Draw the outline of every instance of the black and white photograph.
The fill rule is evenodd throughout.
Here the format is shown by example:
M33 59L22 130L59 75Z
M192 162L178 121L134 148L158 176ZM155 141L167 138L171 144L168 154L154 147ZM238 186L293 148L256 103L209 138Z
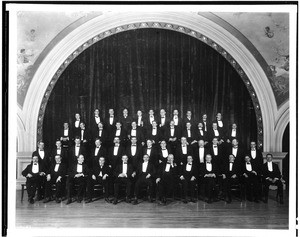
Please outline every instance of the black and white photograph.
M296 117L297 87L297 2L272 4L247 3L238 5L233 4L190 2L186 5L181 2L140 4L134 1L129 4L92 2L46 2L7 3L4 8L8 51L8 131L7 236L267 236L297 236L298 201L297 122Z

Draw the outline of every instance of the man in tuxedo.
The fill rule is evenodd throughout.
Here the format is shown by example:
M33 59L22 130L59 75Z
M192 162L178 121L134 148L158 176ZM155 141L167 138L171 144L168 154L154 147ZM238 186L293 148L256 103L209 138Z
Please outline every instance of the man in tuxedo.
M150 127L151 129L153 121L156 120L154 113L154 110L153 109L149 109L148 115L146 121L145 120L146 124L145 125L146 129L150 130L149 129Z
M78 188L76 198L78 203L79 203L83 200L83 196L85 192L86 188L86 182L89 175L89 171L88 167L84 162L84 155L80 154L77 159L77 163L71 166L69 171L69 175L67 181L67 205L71 203L72 202L72 198L71 194L73 191L74 185L75 183L79 185Z
M251 159L249 155L245 155L245 158L241 168L242 177L241 181L244 186L245 186L247 199L250 201L253 201L252 195L254 198L254 202L259 202L259 179L261 174L259 172L257 166L254 162L251 162ZM253 186L253 196L251 190L251 186Z
M192 155L191 157L190 154L187 158L187 163L180 166L179 178L183 188L184 198L183 202L185 203L189 202L187 201L188 187L190 187L191 198L191 202L196 202L196 198L195 191L197 181L198 173L197 166L193 161Z
M163 136L165 136L165 133L167 129L167 125L169 122L168 123L168 118L166 117L166 113L165 109L161 109L160 112L160 116L158 121L159 125L162 135Z
M216 118L214 122L218 123L217 124L218 129L223 135L226 134L226 130L224 121L223 120L222 114L220 112L216 114Z
M62 146L65 148L69 148L71 142L73 137L71 130L69 127L69 124L66 122L64 122L63 126L63 130L60 137L60 141L62 142Z
M101 118L99 109L97 107L94 111L94 116L92 118L91 124L91 128L92 130L96 130L98 128L98 124L101 122L103 122L103 118Z
M188 122L191 123L191 127L194 128L195 124L195 121L193 117L192 116L192 112L191 110L187 110L186 116L183 120L183 124L184 122L183 126L186 127L186 123Z
M171 152L169 147L167 147L167 144L165 140L162 140L160 143L160 147L158 149L158 165L160 165L162 163L166 163L167 161L168 156Z
M145 120L144 122L143 114L141 110L139 110L138 109L136 118L135 120L137 124L138 127L143 128L144 128Z
M231 129L230 127L227 137L227 143L231 143L233 139L238 139L239 141L240 136L239 131L238 131L236 123L234 123L231 125Z
M113 204L116 205L118 201L117 201L119 193L119 188L121 184L125 184L126 186L126 202L129 203L130 203L130 195L132 182L131 180L135 175L133 172L133 168L131 164L128 163L128 157L127 155L123 155L122 158L122 162L116 167L114 171L116 179L115 178L114 187L114 199Z
M203 140L204 140L205 144L205 146L208 142L207 131L204 130L203 123L201 122L199 122L197 126L197 128L195 132L195 139L196 141Z
M186 137L181 137L180 141L180 145L176 148L175 157L175 161L178 165L182 165L186 163L188 155L192 155L192 151L193 151L191 146L189 145L188 145Z
M78 135L80 138L80 142L81 140L82 145L84 145L87 150L88 148L90 137L90 135L88 129L86 127L84 122L81 122L80 125L80 130Z
M126 144L126 142L127 138L125 129L123 129L121 122L117 121L116 124L116 126L113 131L111 135L111 137L110 141L112 142L114 137L119 137L120 141L120 142L124 147Z
M51 187L54 183L56 186L55 199L58 204L62 201L63 191L66 173L66 168L65 164L62 163L62 159L60 155L56 153L55 158L55 163L51 165L50 169L45 173L47 173L46 177L45 194L45 198L44 203L51 201Z
M146 147L144 147L143 151L143 155L147 154L149 157L149 162L153 164L156 168L158 164L158 156L156 147L153 146L153 144L152 140L148 139L146 142Z
M38 146L37 150L32 153L32 156L37 156L40 164L41 163L42 163L46 170L47 169L50 167L51 161L51 157L49 152L45 149L45 145L43 141L41 139L39 142L38 140L37 146Z
M80 127L81 117L79 113L75 113L75 117L74 126L72 130L73 130L74 134L72 135L77 136L78 136L78 135L80 131Z
M262 170L263 182L263 189L264 197L263 201L266 203L268 202L269 188L270 185L276 185L278 189L278 192L280 200L280 204L283 204L283 185L281 179L281 173L279 169L278 165L272 162L273 158L273 155L269 153L269 154L266 155L266 159L267 161L263 166Z
M207 203L212 203L213 200L216 200L217 193L216 190L216 185L218 173L218 166L213 162L212 161L212 157L210 154L206 154L205 159L205 163L202 167L201 165L200 174L200 175L203 179L204 183L206 200Z
M172 121L174 121L174 125L179 128L181 129L182 127L182 120L179 116L179 113L177 109L174 109L173 112Z
M195 149L194 147L193 157L194 163L197 164L198 168L200 168L200 166L204 165L205 161L206 154L210 153L208 149L208 148L205 147L205 143L204 140L199 140L197 144L198 145Z
M69 161L68 153L68 149L65 147L63 147L61 140L57 139L55 145L56 145L54 149L52 151L52 155L50 156L54 158L56 155L60 155L61 159L61 163L63 163L67 168L68 166L68 159ZM54 162L55 164L55 159Z
M99 122L97 126L97 128L92 131L92 138L94 139L99 138L100 140L103 144L103 145L108 146L108 139L107 137L108 135L104 127L104 126L103 122Z
M126 132L127 133L131 126L132 120L133 119L129 116L128 111L128 109L126 108L124 108L122 112L122 117L121 115L120 121L122 125L123 129L124 128Z
M131 128L128 132L128 139L131 139L131 137L136 137L137 139L137 143L142 145L143 146L145 144L144 139L144 135L140 127L137 127L137 125L136 121L133 121L131 124Z
M223 130L220 130L217 124L217 122L214 122L212 123L212 127L213 128L209 129L208 134L210 140L212 140L214 138L218 138L219 142L219 146L220 144L221 146L224 141L224 137Z
M256 143L255 141L251 141L250 144L250 151L249 149L248 153L250 156L252 162L255 163L255 164L259 170L260 171L262 170L263 162L263 156L261 150L260 150L257 148Z
M222 172L223 185L222 186L224 187L226 195L226 201L227 203L231 203L232 199L231 190L231 186L235 184L240 184L240 178L241 172L240 161L236 160L236 157L232 154L230 154L227 161L225 162L221 172Z
M159 204L166 204L166 197L171 194L171 193L174 189L175 183L177 182L177 178L178 172L176 163L174 162L174 158L173 154L168 154L168 158L166 163L161 163L158 169L156 180L157 188L158 192Z
M69 160L68 164L69 168L78 162L76 161L81 153L85 158L86 156L86 150L84 146L82 144L81 146L80 137L78 136L76 136L74 142L75 143L71 148L69 151Z
M129 163L133 164L132 165L134 170L136 170L138 166L141 161L142 153L142 146L139 144L137 144L137 138L135 137L131 137L130 144L126 149L126 153L128 156Z
M95 145L94 150L93 148L90 155L91 157L90 161L91 160L89 168L91 168L98 164L99 162L99 158L102 157L106 157L107 153L106 152L106 148L103 146L100 138L96 138L95 141Z
M218 137L217 139L216 137L212 139L212 143L209 147L209 152L212 156L212 162L216 163L217 165L217 166L221 167L223 165L224 159L224 152L225 154L223 147L219 145Z
M43 191L41 190L41 186L45 179L46 171L44 164L45 163L39 162L39 159L37 155L32 155L32 160L30 164L22 171L22 175L27 178L26 179L26 187L28 195L28 199L29 203L33 204L36 191L37 189L37 199L40 200L42 199Z
M121 158L122 156L125 152L124 147L120 144L120 140L119 137L115 137L113 141L114 145L109 150L108 155L109 159L108 162L112 169L114 170L117 165L121 162Z
M167 128L165 131L165 140L168 141L168 145L170 148L172 153L174 154L176 150L177 146L177 144L180 142L178 141L181 135L180 130L177 126L176 128L175 125L174 121L170 121L170 125L168 130Z
M190 147L195 147L197 144L195 133L194 128L193 130L190 122L188 122L187 121L186 126L182 131L181 135L182 137L186 137L188 145L192 146Z
M87 182L87 200L86 204L92 202L93 190L95 184L100 184L102 185L104 189L104 193L105 201L109 203L110 203L109 196L109 189L108 191L109 184L109 180L111 176L111 168L107 165L104 157L100 156L98 160L95 164L91 170L90 175Z
M152 140L152 141L154 145L154 146L158 147L160 140L162 139L161 134L160 128L157 125L157 123L154 119L151 126L147 128L146 138Z
M108 119L107 117L106 122L105 124L109 135L110 133L111 135L111 133L115 127L115 126L117 119L115 116L114 111L113 107L112 109L111 107L108 112L109 114Z
M207 114L203 114L202 117L202 121L201 122L203 125L203 129L205 133L207 133L210 127L210 125L207 120Z
M243 150L239 145L239 141L235 138L234 138L231 143L231 147L228 149L227 154L227 155L232 154L234 155L236 161L240 163L243 162L244 154Z
M148 193L148 201L151 202L152 202L153 190L153 182L155 171L154 165L149 162L149 157L146 153L143 157L143 163L139 163L139 164L136 170L137 182L136 180L134 191L134 200L133 204L135 205L138 204L138 196L140 192L141 187L144 185L147 187Z

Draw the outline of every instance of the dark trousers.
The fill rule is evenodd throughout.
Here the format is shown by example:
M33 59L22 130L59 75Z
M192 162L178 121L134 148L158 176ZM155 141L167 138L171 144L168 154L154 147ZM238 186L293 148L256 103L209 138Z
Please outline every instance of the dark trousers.
M190 177L184 178L186 179L180 180L180 182L182 185L184 198L186 199L187 197L188 191L188 187L190 190L191 198L195 198L195 192L196 184L196 180L192 181L191 182Z
M77 197L77 199L82 200L85 192L86 186L86 177L82 177L82 176L78 178L70 177L68 177L67 184L67 197L69 200L72 196L72 193L74 188L74 184L78 184Z
M236 178L226 177L223 181L223 186L226 194L226 198L231 201L232 199L232 193L231 189L232 185L239 185L240 183L239 179L237 176ZM239 191L242 192L242 190Z
M62 198L63 194L63 190L64 186L63 179L61 179L61 181L56 182L57 177L51 177L50 181L46 181L45 188L45 196L46 198L50 198L52 193L52 185L54 184L56 185L55 198Z
M153 194L153 182L151 177L147 179L145 175L141 176L137 179L137 180L135 184L134 193L135 197L139 196L140 190L143 185L149 188L148 192L148 196L150 196L150 198Z
M125 177L117 177L114 184L114 197L117 199L118 198L120 185L122 185L122 184L126 186L126 197L130 197L131 185L132 184L130 179Z
M164 175L161 179L159 183L158 184L158 197L160 198L164 198L168 196L173 192L174 188L174 177L171 175Z
M216 198L216 178L210 177L204 177L204 181L205 195L208 200L211 200L212 198Z
M37 175L30 178L27 177L26 180L26 187L29 199L34 198L35 196L36 190L37 192L38 197L41 197L43 193L42 186L41 188L43 181L44 177Z
M252 200L253 197L255 201L259 199L259 192L260 188L259 181L259 177L257 175L250 173L252 174L248 174L248 178L245 178L243 175L242 183L244 184L246 191L246 196L248 200Z
M272 182L268 180L264 180L263 183L263 189L264 197L267 201L269 192L269 186L272 185L276 185L278 189L278 193L279 197L283 198L283 185L281 181L282 180L278 180L274 183L272 183Z
M104 188L104 197L107 198L109 197L109 192L108 190L109 182L107 177L104 181L101 176L97 176L95 181L90 177L88 178L87 185L87 197L88 199L92 198L95 184L99 184L103 186Z

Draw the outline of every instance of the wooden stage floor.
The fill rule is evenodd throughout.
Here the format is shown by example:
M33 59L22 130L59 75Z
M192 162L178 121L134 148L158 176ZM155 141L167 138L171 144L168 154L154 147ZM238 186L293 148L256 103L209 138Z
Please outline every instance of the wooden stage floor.
M139 200L140 204L134 205L122 202L115 205L107 203L102 199L87 204L74 202L67 206L65 201L59 204L53 201L45 204L41 201L29 204L27 200L27 194L24 194L24 201L21 203L21 191L17 191L16 199L16 227L64 227L68 228L72 227L87 228L189 228L234 228L243 229L247 228L256 229L288 229L288 198L286 193L284 196L284 204L282 205L276 202L275 197L276 191L270 191L270 196L268 204L262 202L257 203L246 201L241 202L234 199L232 203L228 204L224 201L220 201L209 204L202 201L185 204L179 201L168 202L166 206L162 206L156 203L149 203L146 201Z

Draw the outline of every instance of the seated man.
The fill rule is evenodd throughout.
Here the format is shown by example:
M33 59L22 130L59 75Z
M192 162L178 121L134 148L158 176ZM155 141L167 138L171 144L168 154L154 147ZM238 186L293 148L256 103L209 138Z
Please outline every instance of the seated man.
M66 205L70 204L72 201L71 197L71 193L73 190L74 183L78 184L77 197L77 202L79 203L83 200L83 196L86 188L86 180L89 174L89 170L87 165L83 163L84 161L84 155L80 154L77 159L77 164L73 164L70 168L69 175L67 182L67 197L68 199Z
M51 188L52 184L56 184L56 188L55 199L57 203L60 203L62 199L63 189L64 186L63 183L66 173L66 166L60 161L62 160L61 156L57 154L56 156L55 154L55 164L52 164L52 165L48 172L46 177L47 179L45 187L45 198L44 203L51 201Z
M130 194L132 181L130 180L136 175L133 173L133 169L132 165L128 163L128 157L127 155L123 155L122 158L122 163L116 166L115 171L114 171L116 179L115 178L114 189L114 199L113 204L116 205L119 192L119 188L121 184L125 184L126 186L126 202L129 203L130 203Z
M207 203L211 203L213 202L211 201L216 199L217 192L216 191L216 183L218 172L218 164L217 166L216 162L212 162L212 157L210 154L206 154L205 159L205 163L202 167L201 165L200 173L200 177L202 177L204 182L205 192L206 201Z
M46 173L43 163L39 163L38 160L39 160L37 155L33 155L32 158L32 162L22 171L22 175L26 177L26 187L28 195L28 201L32 204L34 203L34 199L36 191L37 189L37 197L39 201L42 195L41 190L41 185L45 177Z
M258 198L259 194L259 171L256 164L255 163L251 161L251 159L249 155L247 155L245 156L245 160L242 164L241 170L242 175L242 179L241 180L246 189L246 192L247 200L252 201L253 201L253 200L252 195L254 198L254 202L259 202ZM253 187L253 196L251 192L251 188Z
M192 155L191 157L190 154L187 158L187 163L182 165L181 166L180 174L179 175L180 179L180 183L181 183L183 187L184 197L184 203L187 203L187 199L188 187L190 187L191 197L191 202L196 202L195 195L195 189L197 181L196 179L197 175L197 166L193 161Z
M157 187L158 185L158 190L159 204L166 204L166 197L173 191L177 176L177 166L175 162L174 164L174 158L173 154L169 154L166 163L161 163L158 169L156 181Z
M232 199L231 192L231 185L240 183L240 177L241 173L240 162L239 160L236 160L235 156L232 154L230 154L227 162L224 162L223 171L222 170L223 185L222 185L225 190L226 197L226 201L227 203L231 203Z
M109 198L108 200L109 194L108 186L109 178L111 175L111 168L106 164L105 159L104 157L100 157L97 164L96 163L91 171L90 177L88 178L87 189L87 202L85 203L89 203L92 202L92 198L93 188L95 184L99 184L103 185L104 189L104 191L105 201L110 203L110 202Z
M283 204L283 185L281 181L281 174L278 165L272 162L273 156L272 154L267 154L266 157L267 161L263 166L262 170L263 182L263 189L264 197L263 201L266 203L268 202L269 186L272 185L276 185L278 188L278 192L280 200L280 204Z
M143 163L141 163L138 165L136 174L137 176L137 180L135 185L134 194L134 200L133 204L135 205L138 204L138 196L140 192L140 189L142 185L146 185L148 189L148 198L149 202L152 202L153 186L153 180L155 171L154 169L154 165L151 163L149 163L149 157L146 153L143 157Z

